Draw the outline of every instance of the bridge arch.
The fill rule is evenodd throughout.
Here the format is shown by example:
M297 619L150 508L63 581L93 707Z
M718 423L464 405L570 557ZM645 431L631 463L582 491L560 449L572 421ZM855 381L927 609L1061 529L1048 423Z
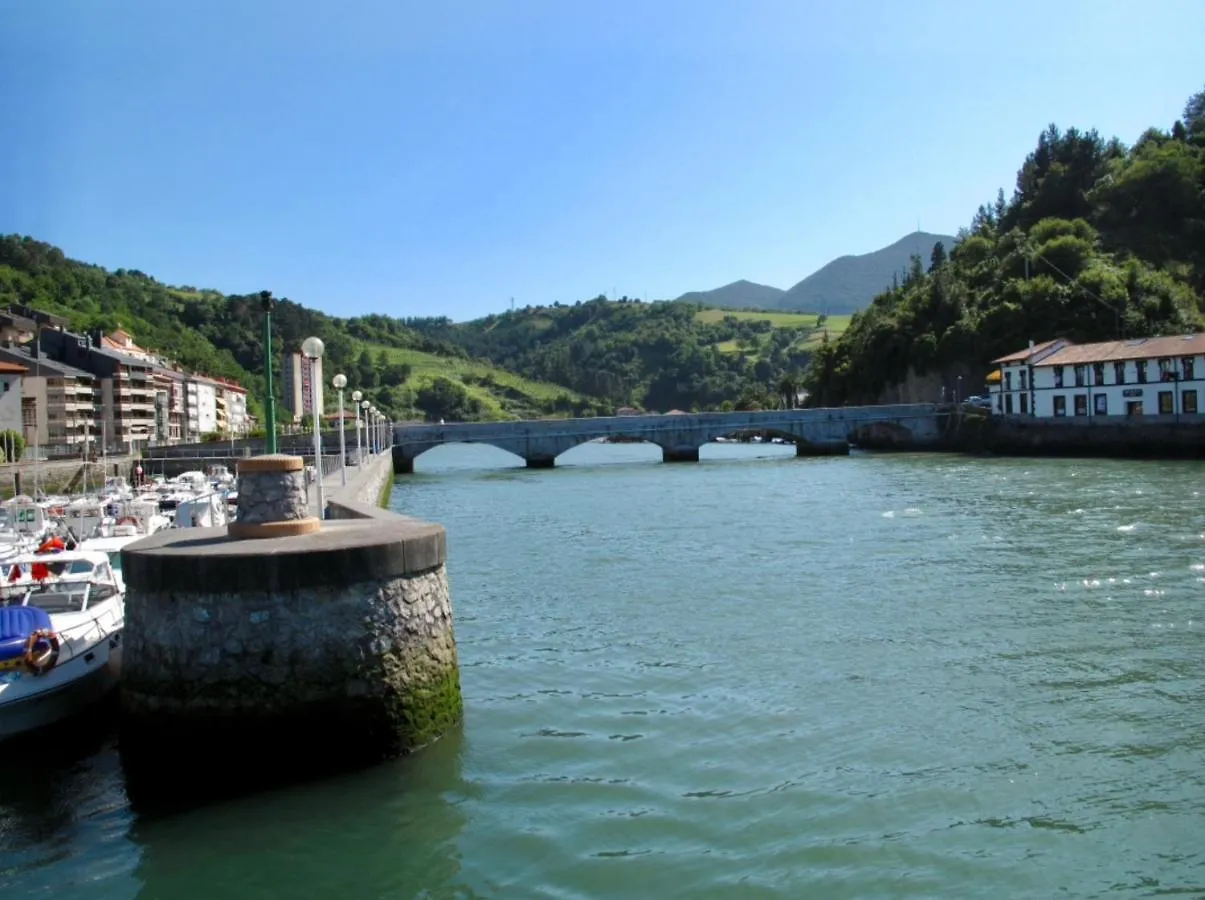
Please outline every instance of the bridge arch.
M799 424L784 423L752 428L714 428L707 431L707 443L714 442L719 438L740 437L750 434L756 434L771 438L779 438L795 446L797 456L840 455L848 454L850 446L849 437L842 428L834 429L830 426L820 429Z

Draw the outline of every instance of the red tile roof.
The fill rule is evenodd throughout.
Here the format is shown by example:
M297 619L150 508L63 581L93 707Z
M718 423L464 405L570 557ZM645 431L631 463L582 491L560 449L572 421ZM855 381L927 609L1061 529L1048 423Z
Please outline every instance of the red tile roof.
M24 374L28 372L28 368L18 364L7 362L0 362L0 373L11 374Z
M1001 364L1013 362L1024 362L1034 355L1043 352L1062 340L1057 338L1036 344L1031 348L1027 348L997 359L991 361L995 364Z
M1099 362L1186 356L1205 354L1205 334L1186 335L1146 338L1066 346L1035 365L1042 366L1088 364Z

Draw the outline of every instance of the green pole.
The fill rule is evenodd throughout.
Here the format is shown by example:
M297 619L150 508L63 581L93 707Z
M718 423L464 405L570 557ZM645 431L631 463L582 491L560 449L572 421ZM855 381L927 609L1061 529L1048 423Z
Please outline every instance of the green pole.
M271 312L274 302L269 291L261 291L261 303L264 313L264 339L266 371L266 391L267 395L265 405L266 427L266 453L271 454L277 453L276 417L273 378L273 360L271 336Z

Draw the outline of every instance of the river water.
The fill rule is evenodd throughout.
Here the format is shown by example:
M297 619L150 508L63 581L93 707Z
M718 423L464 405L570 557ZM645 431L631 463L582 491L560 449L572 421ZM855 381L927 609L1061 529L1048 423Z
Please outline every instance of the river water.
M1127 897L1205 894L1205 472L1199 463L974 459L934 454L797 459L779 447L711 445L700 464L663 465L654 446L592 444L570 451L553 471L527 471L490 447L449 447L430 452L394 490L394 508L446 524L466 715L461 729L413 757L358 774L157 820L138 820L127 808L112 734L101 730L35 759L6 757L0 775L0 886L9 897L353 897Z

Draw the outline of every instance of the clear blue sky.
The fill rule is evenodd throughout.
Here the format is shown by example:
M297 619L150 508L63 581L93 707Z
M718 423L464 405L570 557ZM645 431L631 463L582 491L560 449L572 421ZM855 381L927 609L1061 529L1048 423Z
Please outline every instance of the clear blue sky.
M1001 185L1010 193L1017 168L1047 122L1093 128L1132 142L1149 124L1170 127L1189 95L1205 87L1205 0L1002 2L743 0L347 0L0 0L0 79L4 99L0 231L27 233L102 266L138 268L167 282L241 292L265 289L331 312L472 317L517 304L571 302L606 292L663 299L745 278L787 288L833 257L877 249L916 229L954 233Z

